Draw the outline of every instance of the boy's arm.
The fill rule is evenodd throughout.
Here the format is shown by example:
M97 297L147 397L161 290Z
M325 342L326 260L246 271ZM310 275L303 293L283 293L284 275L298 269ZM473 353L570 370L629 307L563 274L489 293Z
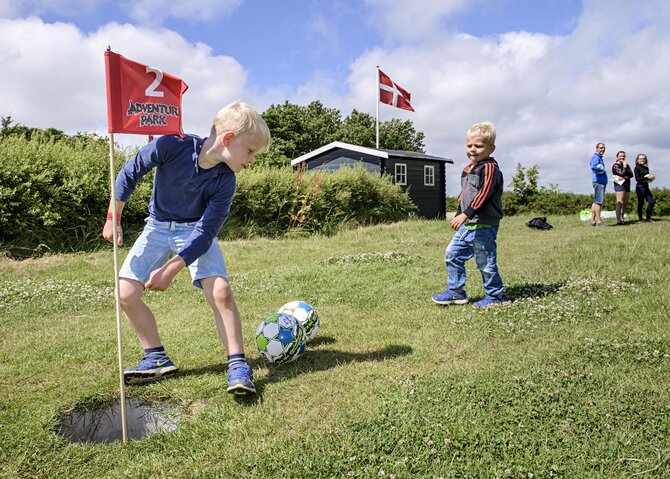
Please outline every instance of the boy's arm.
M469 219L465 213L460 213L455 216L450 222L452 229L457 230Z
M116 199L126 202L134 191L139 181L155 167L159 164L160 158L169 155L169 138L164 136L142 147L133 158L129 160L124 164L116 178Z
M174 278L186 265L185 261L178 254L172 258L162 267L153 271L150 275L149 279L145 285L146 289L157 291L165 291L169 286Z
M217 190L216 194L207 200L207 206L203 215L197 223L192 233L186 240L181 250L176 253L184 260L186 265L189 265L208 250L212 242L216 240L219 232L229 215L233 197L235 192L235 177L231 175L225 181Z
M113 244L113 202L110 198L110 203L107 215L102 234L104 239ZM121 226L120 222L121 214L125 204L125 202L116 199L117 227L117 244L122 247L123 239L123 235Z

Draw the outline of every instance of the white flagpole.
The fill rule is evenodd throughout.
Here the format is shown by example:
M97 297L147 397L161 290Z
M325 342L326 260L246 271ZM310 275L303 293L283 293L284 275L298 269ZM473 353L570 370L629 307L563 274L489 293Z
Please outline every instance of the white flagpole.
M376 148L379 149L379 109L380 97L379 76L380 78L379 71L379 65L376 66L377 72L377 76L375 84L376 86L376 100L377 98L376 107Z
M114 134L110 131L110 176L113 231L113 245L114 267L115 291L114 289L117 330L118 360L120 388L120 398L122 429L122 439L125 444L128 440L127 433L127 423L125 397L125 386L123 374L122 341L122 327L120 309L120 301L118 267L118 235L117 214L114 159Z

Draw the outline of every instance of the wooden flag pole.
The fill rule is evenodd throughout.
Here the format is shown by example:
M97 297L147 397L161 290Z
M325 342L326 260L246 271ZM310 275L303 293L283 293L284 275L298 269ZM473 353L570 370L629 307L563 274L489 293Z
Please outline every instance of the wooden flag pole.
M118 218L116 202L115 174L114 161L114 135L111 131L109 134L110 142L110 175L111 197L113 229L113 257L114 255L115 304L117 331L118 359L120 390L120 398L122 429L122 439L125 444L128 440L127 429L127 421L125 397L125 385L123 373L122 340L122 328L120 308L120 302L118 266Z
M377 76L375 86L376 84L376 100L377 98L376 107L376 149L379 149L379 107L380 101L379 70L379 66L376 66L377 72Z

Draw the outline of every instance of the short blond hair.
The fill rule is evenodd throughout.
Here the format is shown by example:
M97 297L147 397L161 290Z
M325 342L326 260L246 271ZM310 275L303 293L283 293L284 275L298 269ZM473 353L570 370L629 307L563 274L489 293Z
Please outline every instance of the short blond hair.
M213 121L211 131L211 135L217 135L227 131L232 131L236 136L245 135L250 135L259 137L262 141L263 146L257 153L265 151L270 144L271 136L269 128L261 116L247 103L237 100L227 105L218 111Z
M495 146L496 136L496 132L495 127L493 123L489 121L474 124L466 133L466 138L477 137L481 137L485 144L491 146Z

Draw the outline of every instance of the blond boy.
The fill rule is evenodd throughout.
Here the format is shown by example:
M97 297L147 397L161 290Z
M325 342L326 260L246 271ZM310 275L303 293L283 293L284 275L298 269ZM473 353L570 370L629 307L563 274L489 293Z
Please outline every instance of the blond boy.
M209 136L203 139L195 135L168 135L160 137L140 149L136 156L125 164L116 179L116 206L119 220L124 206L142 176L155 169L154 183L145 228L129 252L120 270L120 303L144 350L144 354L137 367L124 369L124 378L128 384L139 384L160 379L176 373L177 368L167 355L159 335L156 320L152 312L142 299L144 289L163 291L167 289L178 272L188 266L194 286L200 288L213 311L219 336L228 354L228 392L240 395L255 394L252 371L244 355L240 315L229 284L225 262L217 241L217 234L228 216L236 185L235 174L254 162L256 154L266 149L270 141L269 129L258 113L245 103L236 101L221 109L215 117ZM112 202L102 234L106 240L113 242ZM122 230L118 224L118 245L122 244Z
M510 300L504 293L504 287L497 267L497 249L496 240L499 223L503 215L502 204L503 176L494 158L490 156L495 150L496 130L491 122L484 122L473 125L466 134L466 154L470 161L461 174L461 182L462 188L455 217L450 222L451 226L456 232L446 250L445 257L447 272L447 290L432 296L432 300L440 305L465 304L469 301L465 288L466 278L465 262L474 256L476 265L481 273L486 296L473 304L477 307L484 307Z

